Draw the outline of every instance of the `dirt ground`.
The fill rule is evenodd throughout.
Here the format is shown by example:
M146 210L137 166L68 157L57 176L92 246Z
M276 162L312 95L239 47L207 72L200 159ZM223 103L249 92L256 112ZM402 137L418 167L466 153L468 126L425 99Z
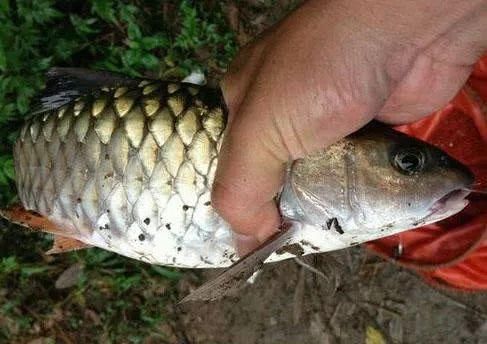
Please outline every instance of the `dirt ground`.
M303 258L304 262L317 269L322 275L291 260L266 266L253 285L247 285L237 296L206 304L194 304L174 309L175 316L180 319L173 324L179 343L283 344L288 343L365 343L369 344L390 343L487 343L487 299L484 294L462 294L433 289L412 273L380 259L360 248L353 248L343 251ZM195 282L190 276L179 284L182 296L201 282ZM216 271L203 273L204 279L215 276Z

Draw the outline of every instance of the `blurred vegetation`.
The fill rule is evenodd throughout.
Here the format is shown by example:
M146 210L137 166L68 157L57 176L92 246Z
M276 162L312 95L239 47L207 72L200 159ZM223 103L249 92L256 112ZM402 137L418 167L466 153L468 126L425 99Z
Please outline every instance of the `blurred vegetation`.
M12 155L12 145L34 97L44 84L44 74L50 66L71 66L103 69L136 76L144 75L159 78L172 78L179 79L194 70L202 70L205 74L216 75L222 72L237 50L234 35L227 25L224 9L220 1L192 1L188 0L150 1L77 0L71 1L36 0L0 0L0 128L3 134L0 138L0 206L15 201L14 173ZM42 252L49 247L49 240L43 235L22 231L3 221L0 228L0 342L25 342L29 338L45 337L45 342L101 342L138 343L154 336L163 341L165 334L160 327L164 323L166 304L177 299L172 287L181 276L177 270L151 266L96 249L92 249L48 258ZM60 289L55 287L55 282L66 268L71 271L73 286Z

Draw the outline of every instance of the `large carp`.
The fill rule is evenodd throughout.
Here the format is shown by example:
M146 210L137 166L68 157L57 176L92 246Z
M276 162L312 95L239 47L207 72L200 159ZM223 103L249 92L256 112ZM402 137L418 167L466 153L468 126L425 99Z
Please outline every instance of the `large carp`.
M47 87L39 105L23 128L14 148L16 179L21 206L4 210L3 215L15 222L56 234L55 252L86 246L95 246L150 263L191 268L226 267L237 260L230 227L212 208L210 194L226 123L227 112L221 94L218 90L192 84L128 78L101 72L59 68L51 71ZM383 126L370 125L356 133L306 158L290 162L286 181L277 200L284 220L293 230L284 244L293 249L274 251L266 261L274 261L294 256L340 249L440 220L456 213L466 206L466 189L474 180L467 168L437 148Z

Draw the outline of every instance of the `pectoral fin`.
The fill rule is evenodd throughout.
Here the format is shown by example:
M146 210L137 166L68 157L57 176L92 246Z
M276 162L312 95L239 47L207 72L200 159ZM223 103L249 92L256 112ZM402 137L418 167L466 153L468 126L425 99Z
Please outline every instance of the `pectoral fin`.
M273 236L267 241L250 253L242 258L214 279L205 283L200 287L191 293L179 302L180 304L192 301L212 301L217 300L232 292L237 290L257 271L261 268L267 258L275 251L288 244L294 233L294 228L285 228Z

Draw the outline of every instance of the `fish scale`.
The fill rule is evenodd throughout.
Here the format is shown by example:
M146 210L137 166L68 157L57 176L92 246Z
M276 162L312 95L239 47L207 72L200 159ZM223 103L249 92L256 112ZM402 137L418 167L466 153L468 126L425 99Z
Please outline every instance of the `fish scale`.
M200 251L205 251L199 242L203 237L208 246L217 246L233 253L228 225L214 212L210 202L210 190L217 161L217 151L225 126L226 116L222 107L210 104L198 96L201 91L198 85L144 81L137 87L104 88L95 96L86 96L60 108L46 113L42 118L36 117L26 124L15 147L17 174L17 185L21 201L26 207L73 229L78 233L77 239L138 258L165 264L177 264L177 257L184 254L186 265L194 266L214 264L211 260L195 253L193 259L188 260L188 252L193 245ZM218 245L212 242L217 231L225 233L223 243L220 237ZM220 257L218 264L231 264L231 259Z

